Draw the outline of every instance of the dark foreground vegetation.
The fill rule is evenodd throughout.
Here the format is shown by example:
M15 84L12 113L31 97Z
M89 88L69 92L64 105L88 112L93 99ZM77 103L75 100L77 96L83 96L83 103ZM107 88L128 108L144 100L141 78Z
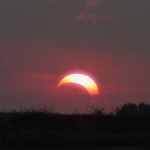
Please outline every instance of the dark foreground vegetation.
M77 114L77 113L66 115L68 114L61 114L53 113L45 109L43 110L35 110L31 109L26 111L12 111L8 113L0 112L0 148L12 148L16 149L19 148L26 149L31 148L35 149L60 148L97 148L120 147L125 147L123 146L133 147L150 148L150 105L142 103L138 105L129 103L119 107L117 107L115 111L110 113L105 113L103 109L92 106L90 108L94 111L90 114Z

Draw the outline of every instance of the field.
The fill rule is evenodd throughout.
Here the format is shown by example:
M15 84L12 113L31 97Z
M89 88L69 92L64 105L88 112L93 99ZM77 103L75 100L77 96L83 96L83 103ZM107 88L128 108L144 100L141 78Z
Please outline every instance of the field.
M100 149L102 148L98 149L93 149L96 150L145 150L147 149L136 148L132 148L126 147L122 148L124 147L120 147L116 148L104 148ZM45 150L43 149L25 149L28 150ZM81 149L67 149L70 150L83 150ZM63 150L61 149L53 149L56 150ZM84 149L87 150L92 150L90 149ZM53 150L52 148L51 150Z
M14 111L14 112L5 113L1 112L0 115L0 147L4 148L35 149L71 149L92 149L90 148L99 149L105 149L109 150L110 148L115 150L119 149L130 149L130 147L142 149L146 148L150 148L150 116L127 116L96 114L69 114L71 115L64 114L60 114L48 112L33 111L27 112L18 112Z

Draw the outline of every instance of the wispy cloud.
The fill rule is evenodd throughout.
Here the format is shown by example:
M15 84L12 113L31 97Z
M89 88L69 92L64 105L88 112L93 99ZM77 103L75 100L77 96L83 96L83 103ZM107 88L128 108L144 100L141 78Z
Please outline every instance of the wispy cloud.
M104 2L104 0L86 0L85 3L84 7L82 12L79 13L73 18L78 21L89 22L93 24L95 24L99 22L104 23L106 23L116 19L119 16L115 13L108 13L110 14L104 13L106 14L98 13L94 13L92 12L91 14L91 9L95 9L101 6L102 2Z
M0 92L4 92L5 91L13 93L18 92L24 94L22 93L29 95L27 94L42 95L44 96L49 95L54 95L56 92L58 81L58 75L54 74L39 73L29 72L17 72L15 73L9 74L9 76L3 75L3 77L0 73Z
M54 1L56 0L47 0L45 1L50 2Z
M117 18L117 14L108 14L104 15L100 14L94 14L86 12L83 12L79 14L74 18L78 21L81 21L90 22L94 24L98 22L106 23L107 22L111 21Z
M85 9L89 9L98 7L101 3L101 0L86 0Z

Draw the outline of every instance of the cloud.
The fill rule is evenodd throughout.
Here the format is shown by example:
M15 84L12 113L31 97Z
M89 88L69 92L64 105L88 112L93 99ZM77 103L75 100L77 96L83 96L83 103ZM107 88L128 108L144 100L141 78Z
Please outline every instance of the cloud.
M94 14L86 12L83 12L81 13L76 16L75 15L75 19L78 21L81 21L90 22L94 24L98 22L100 22L105 23L113 20L117 18L117 14L105 14L107 15L99 14Z
M47 0L45 1L50 2L54 1L56 0Z
M5 75L10 74L10 71L4 69L0 69L0 75L4 74Z
M115 13L104 14L100 13L94 13L89 10L94 9L95 9L99 6L100 6L103 1L104 3L104 0L88 0L84 1L86 2L82 12L79 13L73 18L78 21L89 22L93 24L95 24L99 22L104 23L106 23L116 19L118 15Z
M95 8L100 5L101 1L102 0L86 0L85 9L88 9Z
M8 76L0 76L0 92L14 93L17 92L28 95L28 94L41 95L54 95L56 92L58 81L58 75L56 74L37 73L35 72L15 72L17 73L13 73Z

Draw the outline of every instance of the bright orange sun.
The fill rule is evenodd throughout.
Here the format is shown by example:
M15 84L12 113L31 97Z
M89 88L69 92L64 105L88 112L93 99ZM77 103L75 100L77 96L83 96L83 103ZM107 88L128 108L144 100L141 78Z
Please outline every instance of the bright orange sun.
M96 84L93 80L93 78L92 80L89 76L82 74L71 74L66 76L59 82L58 87L62 85L62 84L69 83L74 83L82 85L89 93L91 95L97 95L98 93L98 88Z

